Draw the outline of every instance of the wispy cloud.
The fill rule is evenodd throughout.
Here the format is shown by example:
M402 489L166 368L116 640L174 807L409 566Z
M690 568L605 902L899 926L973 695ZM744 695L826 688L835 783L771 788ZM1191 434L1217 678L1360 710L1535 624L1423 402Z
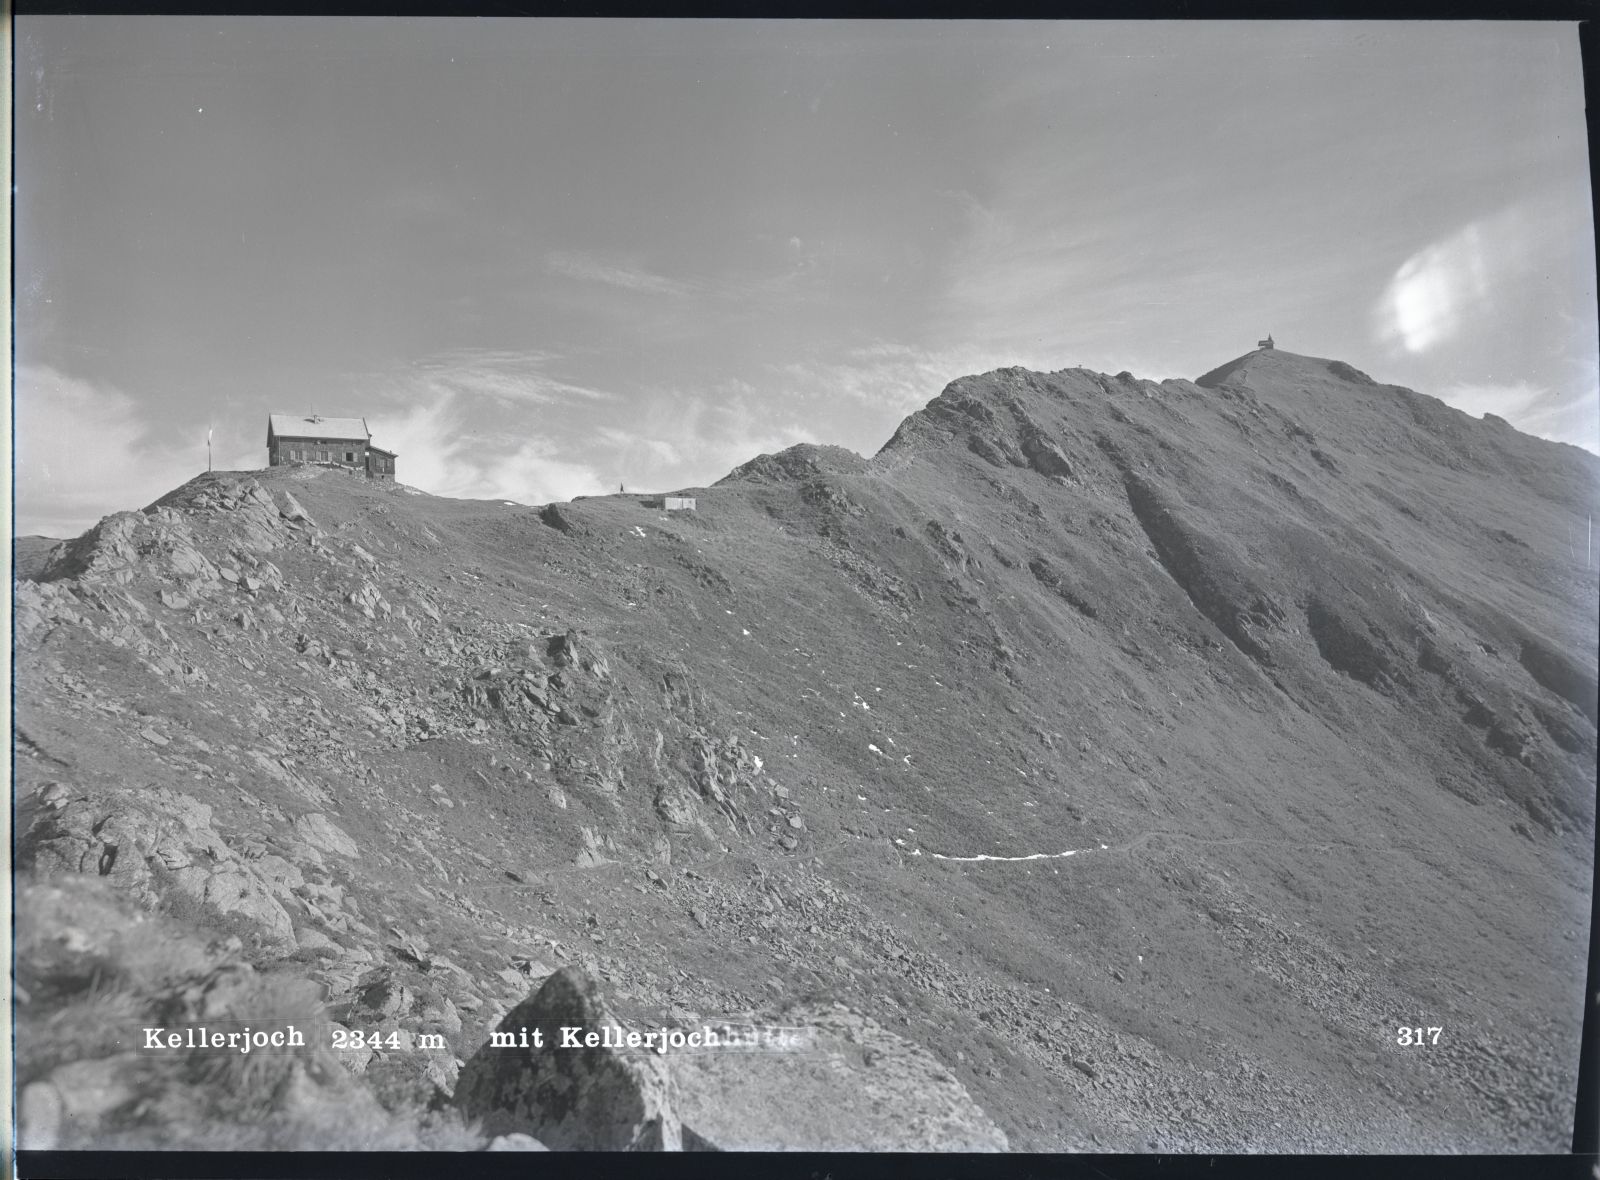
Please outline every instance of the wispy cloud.
M399 453L399 479L436 495L540 503L614 492L620 483L632 490L660 490L708 484L757 454L817 440L813 427L792 416L775 414L765 392L737 378L718 378L694 389L619 387L615 395L553 380L538 370L560 359L551 354L466 352L433 358L401 374L363 378L393 409L366 416L376 442ZM502 396L506 369L516 370L516 385L509 396ZM530 416L527 402L551 407Z
M441 397L456 395L490 398L502 403L556 404L577 401L613 401L616 395L606 391L563 380L545 370L562 359L559 354L537 351L470 349L435 355L415 363L414 369L429 390Z
M678 446L666 439L612 426L602 426L596 432L596 438L600 443L616 452L644 460L644 467L670 468L682 465L684 460Z
M693 306L695 315L708 314L708 305L731 305L738 311L752 303L791 302L818 298L821 294L819 283L830 256L827 249L792 235L770 256L725 269L722 273L705 273L690 279L667 277L624 259L598 257L569 251L551 253L546 259L546 270L555 275L635 293L672 297L673 301L694 301L664 305L679 308Z
M1600 392L1565 391L1524 381L1505 384L1481 383L1457 384L1438 394L1444 402L1476 417L1489 412L1504 419L1520 430L1544 438L1570 443L1600 454Z
M773 366L773 371L791 383L796 395L834 401L841 398L879 412L897 424L900 418L928 403L957 377L1017 364L1038 368L1056 368L1029 350L1018 351L1003 345L960 344L931 349L890 341L879 341L849 349L837 360L793 362Z
M770 401L762 398L750 385L736 379L725 379L702 391L657 390L641 401L648 409L626 427L607 425L596 430L595 444L605 453L620 481L643 490L666 490L711 484L737 466L759 454L779 451L798 443L819 441L814 424L775 416Z
M583 281L596 282L639 293L675 296L685 296L695 293L697 285L672 279L624 262L603 259L575 252L558 251L550 253L546 260L546 269L551 273Z

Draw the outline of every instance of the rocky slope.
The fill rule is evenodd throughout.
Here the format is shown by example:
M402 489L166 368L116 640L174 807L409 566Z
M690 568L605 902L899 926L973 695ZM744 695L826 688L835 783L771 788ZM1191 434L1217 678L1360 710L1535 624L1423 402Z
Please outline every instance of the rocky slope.
M405 1033L398 1047L345 1057L390 1118L443 1110L492 1030L563 966L644 1026L797 1010L896 1039L884 1068L944 1070L970 1106L954 1142L994 1141L1029 1150L1562 1150L1570 1133L1589 912L1595 797L1596 578L1580 547L1600 461L1330 362L1268 350L1188 382L1007 369L953 382L870 459L810 446L752 460L671 516L648 498L615 496L537 508L441 499L312 468L207 474L20 567L16 591L18 862L25 881L93 876L190 930L211 955L316 985L328 1021ZM63 1000L48 988L22 1006L21 1084L69 1065L44 1033ZM668 1070L696 1115L788 1085L750 1068L748 1085ZM905 1146L916 1106L901 1078L878 1126L852 1126L863 1147ZM85 1143L157 1117L130 1101L81 1124ZM762 1145L735 1109L718 1123L722 1145L807 1146L803 1129ZM838 1057L843 1094L872 1091L872 1053ZM462 1098L478 1141L505 1121ZM1398 1045L1403 1026L1440 1027L1437 1045Z

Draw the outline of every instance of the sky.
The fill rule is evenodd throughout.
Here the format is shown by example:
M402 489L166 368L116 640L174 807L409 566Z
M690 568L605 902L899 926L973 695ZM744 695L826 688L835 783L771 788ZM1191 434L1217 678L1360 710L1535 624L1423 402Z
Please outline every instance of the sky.
M1600 451L1593 229L1577 26L1565 23L828 22L20 16L15 20L15 533L72 537L111 512L140 508L205 469L208 429L218 469L262 468L269 413L365 416L376 443L397 452L400 482L440 495L539 503L616 490L663 491L709 484L754 455L809 440L871 453L954 378L1013 364L1191 378L1249 350L1269 331L1284 350L1332 358L1530 432Z

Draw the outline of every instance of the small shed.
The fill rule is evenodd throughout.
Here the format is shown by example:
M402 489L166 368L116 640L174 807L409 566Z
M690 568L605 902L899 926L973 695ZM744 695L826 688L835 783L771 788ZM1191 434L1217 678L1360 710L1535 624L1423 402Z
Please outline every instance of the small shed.
M663 506L666 511L694 511L696 507L696 501L694 497L676 496L665 496L663 500Z

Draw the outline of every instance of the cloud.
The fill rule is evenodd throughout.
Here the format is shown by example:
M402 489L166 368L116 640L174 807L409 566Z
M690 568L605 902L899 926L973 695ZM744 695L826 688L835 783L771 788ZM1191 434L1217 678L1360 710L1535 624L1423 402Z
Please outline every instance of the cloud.
M445 398L461 395L494 399L501 403L561 404L576 401L615 401L615 394L559 379L544 371L545 367L561 359L560 354L538 351L467 349L433 355L413 366L431 394Z
M628 428L609 425L596 430L597 451L605 454L620 483L639 490L662 491L709 485L758 454L780 451L798 443L819 441L812 424L774 419L769 399L762 399L750 385L736 379L727 379L693 395L680 390L655 391L642 401L640 418Z
M1452 387L1440 394L1441 400L1473 416L1492 413L1509 421L1525 413L1550 397L1550 391L1529 382L1518 382L1510 384L1463 384Z
M547 370L564 360L561 354L545 351L476 348L433 354L399 375L366 375L357 382L381 389L383 400L396 408L366 415L375 442L398 454L398 476L403 483L440 496L544 503L604 492L608 486L591 463L571 457L583 444L581 425L590 414L612 413L618 394L556 377ZM529 406L560 407L560 412L541 415L537 430L529 430Z
M1395 376L1473 413L1492 412L1527 432L1600 450L1595 421L1600 405L1594 332L1592 237L1587 194L1563 188L1531 195L1481 217L1415 251L1398 266L1371 309L1371 338L1384 349Z
M546 269L552 273L583 281L598 282L634 292L679 296L691 295L696 289L694 285L678 281L626 264L603 261L588 255L564 251L550 253L546 260Z
M140 509L205 469L207 423L202 418L157 436L132 397L122 391L65 374L47 365L18 365L15 389L15 529L19 535L76 536L112 512ZM243 451L242 440L220 432L214 443L218 456Z
M1395 356L1426 354L1464 339L1484 338L1518 331L1534 307L1545 313L1562 303L1551 277L1572 270L1575 244L1567 238L1566 227L1588 221L1587 210L1574 206L1572 194L1564 191L1531 196L1474 221L1416 251L1398 266L1373 308L1374 336Z
M597 429L596 436L601 442L617 452L642 456L649 464L661 467L671 467L683 464L683 458L678 447L668 440L610 426L605 426Z
M1521 431L1544 438L1573 444L1600 454L1600 392L1576 393L1554 389L1526 381L1507 384L1465 383L1450 387L1439 395L1446 403L1476 417L1491 413L1505 420Z
M558 443L548 439L508 439L502 436L488 437L466 428L460 395L449 393L397 413L369 416L368 423L375 440L398 454L399 481L436 495L458 498L508 500L531 504L570 499L575 496L599 494L607 489L591 467L563 456Z
M710 483L759 453L817 439L810 426L775 416L770 401L745 381L726 377L696 388L621 388L614 394L559 381L538 370L561 359L546 353L467 351L432 357L397 376L366 376L360 382L379 389L393 409L366 416L376 442L397 452L400 481L439 496L540 503L615 492L621 483L631 490L658 491ZM561 409L530 414L528 406L557 404Z
M1379 302L1380 335L1384 341L1412 353L1424 353L1454 338L1471 318L1485 310L1494 285L1492 271L1500 269L1509 258L1504 242L1495 238L1484 224L1474 223L1445 240L1436 242L1408 258L1396 271Z
M795 362L773 366L773 370L793 383L796 393L828 401L843 398L893 417L895 426L904 415L924 406L956 378L1018 364L1041 369L1057 368L1038 357L1000 345L964 344L928 349L891 341L878 341L847 350L841 361Z

